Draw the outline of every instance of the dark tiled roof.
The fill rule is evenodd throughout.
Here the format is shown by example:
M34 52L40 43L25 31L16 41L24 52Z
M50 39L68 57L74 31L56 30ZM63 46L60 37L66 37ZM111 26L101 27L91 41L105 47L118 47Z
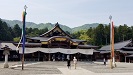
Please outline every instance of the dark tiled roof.
M99 52L101 51L95 50L92 51L95 52Z
M33 46L41 46L43 44L39 43L30 43L26 42L25 45L26 46L32 45ZM18 45L18 43L13 43L16 45ZM19 44L22 45L22 43Z
M48 41L49 38L43 37L27 37L30 39L43 41Z
M133 50L133 47L124 47L121 49L132 50Z
M87 45L78 45L78 47L82 47L91 48L98 48L99 46Z
M129 41L125 41L117 43L114 44L114 49L117 50L122 48L126 46L130 43L131 43L131 40L127 40ZM98 50L110 50L110 45L105 45L107 46L104 46Z
M0 43L0 47L3 48L5 47L5 45L9 46L10 49L15 50L16 50L16 46L12 43Z
M49 40L53 38L66 38L72 41L72 42L76 42L74 41L69 37L65 36L54 36L48 39Z
M105 51L100 51L101 54L108 53L112 53L108 50L109 51L103 50Z
M73 39L71 39L72 41L77 42L87 42L85 40Z
M54 36L49 38L43 37L27 37L30 39L43 41L47 41L53 38L65 38L70 39L70 40L74 42L81 41L83 40L81 40L73 41L74 40L66 36Z
M126 53L133 54L133 51L128 51L120 50L121 53Z
M132 55L125 56L128 57L133 57L133 53Z

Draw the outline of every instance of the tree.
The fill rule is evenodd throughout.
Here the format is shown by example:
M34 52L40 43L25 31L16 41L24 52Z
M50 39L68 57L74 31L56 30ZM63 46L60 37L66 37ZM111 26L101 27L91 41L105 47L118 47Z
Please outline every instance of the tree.
M48 31L48 28L43 28L45 29L40 29L39 31L39 35L40 35Z
M94 29L96 29L91 27L87 30L86 34L88 35L89 39L88 43L93 45L94 43Z
M106 43L106 45L110 43L110 25L106 25L104 29L104 36L106 41L105 45Z
M34 30L31 28L26 28L26 33L28 34L32 32Z
M64 32L70 35L70 32L66 31Z
M97 28L96 26L95 33L94 37L95 45L105 45L106 43L104 33L105 35L104 31L104 27L103 24L99 24Z
M86 43L90 43L92 40L87 34L81 34L79 38L79 39L87 41Z
M73 38L79 39L77 38L79 38L81 33L80 32L80 31L76 32L75 32L71 34Z
M22 29L20 28L18 24L16 24L13 29L13 31L15 35L15 37L20 37L22 33Z
M6 23L7 22L3 22L0 18L0 40L3 41L10 41L14 38L13 37L11 34L11 33L10 29Z
M17 37L12 40L15 42L19 42L20 41L20 37Z
M127 38L127 33L128 29L127 31L128 27L126 24L124 26L120 25L118 28L119 41L129 40Z

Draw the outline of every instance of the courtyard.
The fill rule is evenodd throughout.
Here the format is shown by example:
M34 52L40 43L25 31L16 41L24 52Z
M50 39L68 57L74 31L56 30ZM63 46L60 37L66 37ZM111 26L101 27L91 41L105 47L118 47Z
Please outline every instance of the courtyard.
M71 69L68 69L66 65L67 65L67 62L66 61L62 62L64 61L61 61L57 62L59 61L54 62L50 61L39 62L35 62L31 61L33 62L25 62L24 69L25 70L21 70L21 62L9 62L9 64L10 68L3 68L3 62L0 62L0 75L133 75L133 64L131 63L123 63L117 62L117 67L112 69L110 69L109 61L108 63L107 61L107 66L103 65L103 62L78 62L77 67L77 69L74 69L73 64L73 62L71 62ZM13 67L15 68L12 68Z

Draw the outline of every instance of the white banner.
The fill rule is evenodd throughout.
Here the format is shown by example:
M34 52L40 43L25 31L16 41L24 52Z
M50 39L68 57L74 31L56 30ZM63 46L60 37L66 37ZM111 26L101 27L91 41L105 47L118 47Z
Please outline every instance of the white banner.
M92 55L94 50L95 49L70 49L56 48L25 48L25 54L32 53L39 51L46 53L55 53L59 52L65 54L72 54L79 53L88 55ZM19 53L22 54L22 48L19 48Z

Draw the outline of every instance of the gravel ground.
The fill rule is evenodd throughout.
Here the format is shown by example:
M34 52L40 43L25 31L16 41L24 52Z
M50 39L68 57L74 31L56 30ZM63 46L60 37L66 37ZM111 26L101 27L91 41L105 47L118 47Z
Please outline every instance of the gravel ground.
M49 62L44 61L46 62L41 62L37 64L25 66L23 71L22 69L21 71L21 67L13 68L15 69L7 68L3 68L3 62L0 62L0 75L30 75L35 74L33 75L40 74L49 74L47 75L54 74L62 74L62 72L57 68L67 68L66 63L68 62L54 62L50 61L52 62L48 61ZM103 65L103 62L93 62L95 63L89 62L78 62L77 67L80 67L95 73L133 73L133 63L116 63L117 65L117 67L113 69L111 69L109 68L109 64L105 65L107 66ZM9 66L16 65L21 65L21 62L9 62ZM37 62L25 62L25 64L28 64L35 63ZM71 64L72 69L73 68L73 64Z

